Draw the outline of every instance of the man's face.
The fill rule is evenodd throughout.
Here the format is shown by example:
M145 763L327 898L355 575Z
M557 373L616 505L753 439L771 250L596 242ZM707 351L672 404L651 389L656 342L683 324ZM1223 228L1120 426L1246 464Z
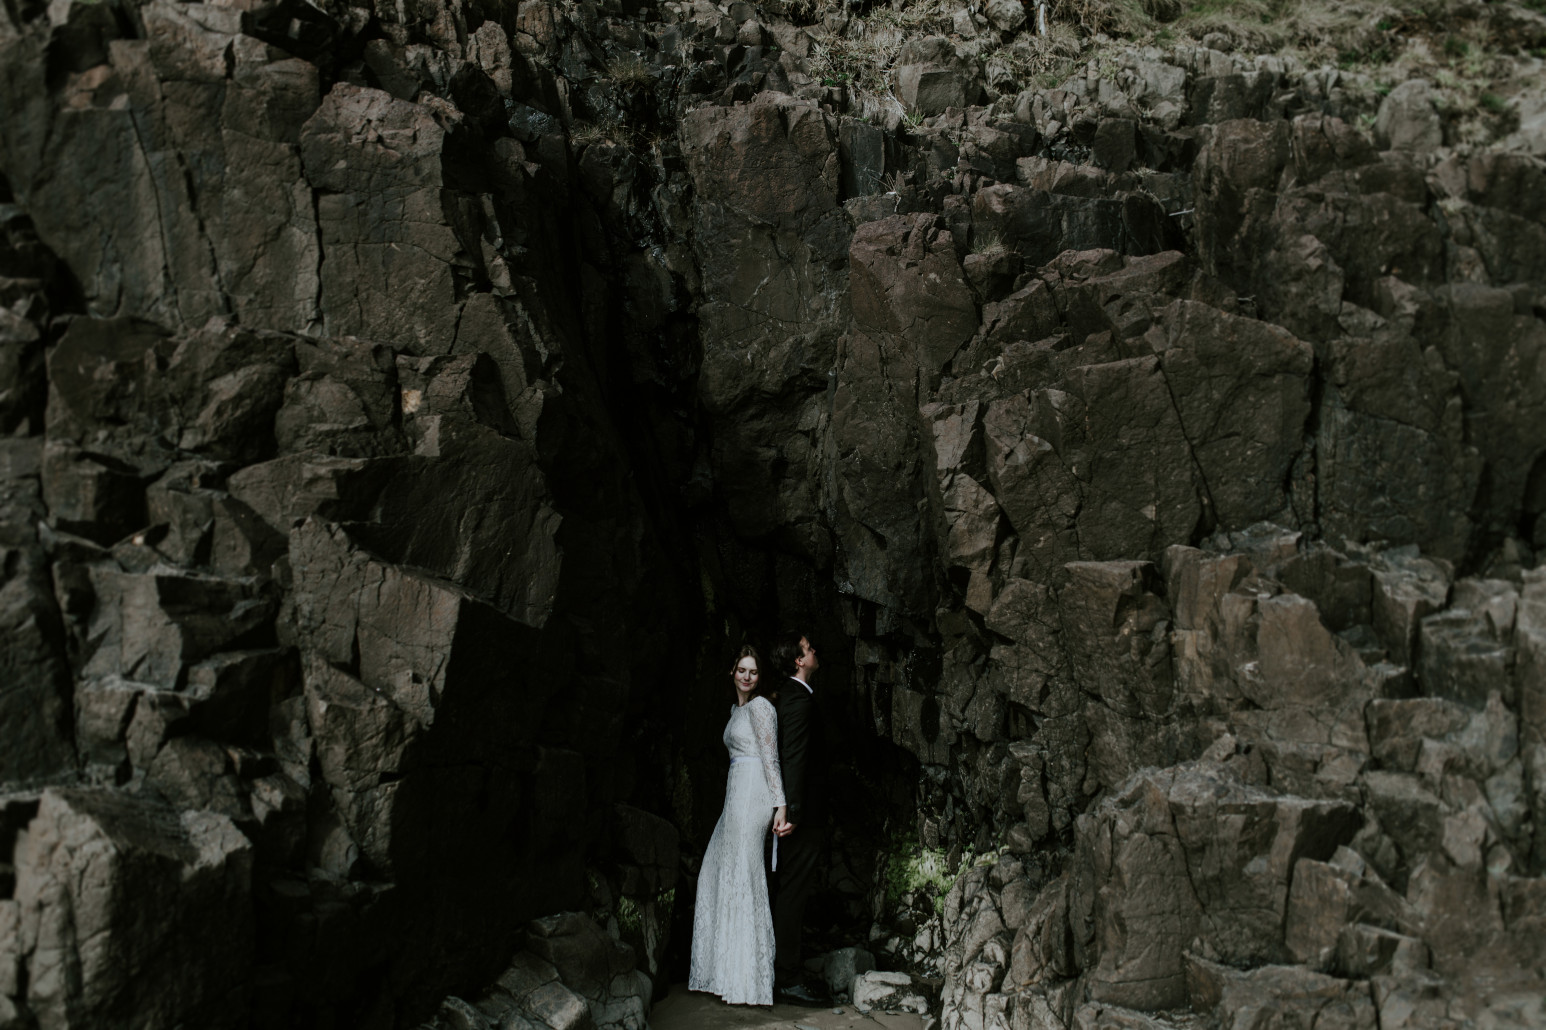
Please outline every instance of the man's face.
M800 667L807 674L812 673L819 669L819 662L814 646L810 644L807 638L802 637L800 641L801 654Z

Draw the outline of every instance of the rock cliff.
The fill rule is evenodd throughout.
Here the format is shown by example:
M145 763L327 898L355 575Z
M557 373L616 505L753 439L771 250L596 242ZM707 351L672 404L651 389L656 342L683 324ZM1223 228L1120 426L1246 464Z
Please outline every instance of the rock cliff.
M881 873L871 837L897 831L966 863L940 908L924 895L876 903L887 962L938 974L945 1030L1160 1027L1206 1017L1228 1026L1529 1026L1541 1021L1546 905L1546 579L1534 557L1546 543L1546 15L1508 2L1226 21L1180 4L865 4L274 0L20 0L0 11L0 618L0 1027L415 1026L455 991L443 1021L639 1021L638 967L663 984L691 870L717 810L723 655L743 635L799 622L820 637L847 761L832 789L851 806L828 883L854 910ZM574 957L598 932L589 910L632 947Z

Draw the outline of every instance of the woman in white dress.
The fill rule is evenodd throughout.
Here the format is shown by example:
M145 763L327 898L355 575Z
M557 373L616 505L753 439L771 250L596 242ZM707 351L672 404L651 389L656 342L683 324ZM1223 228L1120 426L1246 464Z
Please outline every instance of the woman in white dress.
M760 689L760 669L756 649L743 646L732 671L736 697L723 738L731 757L725 804L706 851L697 886L689 982L689 989L717 994L731 1004L771 1005L773 1000L774 936L764 863L764 843L770 828L779 829L785 822L785 802L779 765L776 708Z

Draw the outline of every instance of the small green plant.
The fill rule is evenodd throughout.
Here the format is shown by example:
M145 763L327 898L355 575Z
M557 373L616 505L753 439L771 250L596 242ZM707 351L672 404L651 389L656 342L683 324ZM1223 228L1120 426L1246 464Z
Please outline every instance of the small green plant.
M1345 71L1363 66L1371 67L1389 64L1395 56L1390 46L1383 42L1366 50L1351 48L1339 50L1337 56L1337 66Z
M1470 51L1470 44L1459 37L1451 35L1444 38L1442 49L1445 55L1454 59L1466 58Z
M1489 113L1495 115L1502 115L1508 110L1507 101L1499 95L1489 92L1483 92L1479 99L1480 106Z
M626 896L618 899L616 914L619 927L626 933L639 933L642 929L643 913L638 904Z
M945 897L956 881L958 873L971 867L974 857L970 852L963 853L959 867L955 872L950 871L947 854L943 851L904 843L898 845L889 858L886 871L887 897L892 905L921 890L928 894L937 913L943 913Z

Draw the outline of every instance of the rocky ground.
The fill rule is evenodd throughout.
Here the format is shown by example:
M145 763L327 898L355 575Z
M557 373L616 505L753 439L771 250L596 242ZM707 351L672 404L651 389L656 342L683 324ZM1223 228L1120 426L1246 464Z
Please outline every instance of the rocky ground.
M0 12L0 734L0 1027L639 1025L679 961L693 868L720 802L721 658L743 633L800 621L820 639L844 757L831 789L852 808L830 869L831 911L868 922L878 963L916 978L866 997L924 998L947 1029L1526 1026L1546 1021L1546 686L1541 664L1546 534L1546 15L1515 2L1346 7L1071 3L986 5L666 3L26 0ZM886 880L897 848L941 856L928 876Z
M880 1012L870 1015L861 1014L850 1005L839 1005L832 1008L811 1009L782 1005L768 1007L730 1006L709 995L688 992L678 986L650 1012L653 1030L758 1030L773 1027L789 1030L791 1025L818 1030L852 1030L856 1028L891 1030L921 1030L925 1018L915 1014Z

